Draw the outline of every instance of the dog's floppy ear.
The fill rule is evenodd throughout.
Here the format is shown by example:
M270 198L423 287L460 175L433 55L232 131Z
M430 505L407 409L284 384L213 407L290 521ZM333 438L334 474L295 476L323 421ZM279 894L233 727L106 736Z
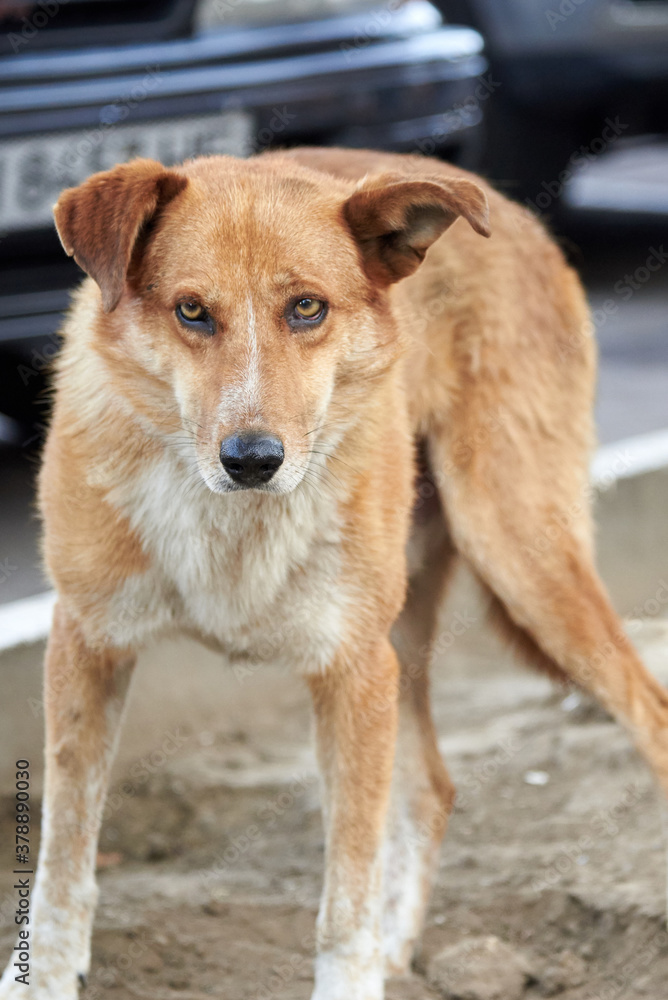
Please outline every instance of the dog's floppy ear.
M415 178L385 173L365 181L343 205L344 217L361 250L368 278L384 286L404 278L417 269L429 247L459 216L464 217L477 232L486 237L490 235L487 198L479 185L464 178Z
M56 227L65 251L97 282L101 290L104 312L110 312L115 308L122 294L133 249L142 226L164 205L185 188L188 179L149 159L138 159L104 172L94 174L79 186L63 191L54 209Z

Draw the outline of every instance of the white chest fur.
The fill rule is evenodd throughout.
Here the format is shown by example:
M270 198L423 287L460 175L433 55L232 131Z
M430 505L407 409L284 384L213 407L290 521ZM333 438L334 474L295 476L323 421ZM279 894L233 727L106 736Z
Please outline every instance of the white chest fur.
M129 519L152 563L147 573L129 579L117 595L110 613L108 632L118 644L143 642L169 629L187 630L220 647L235 662L284 662L306 671L325 667L341 641L345 601L340 580L340 531L336 503L329 493L306 482L286 496L243 491L220 495L212 493L183 458L166 452L131 483L115 490L110 498Z

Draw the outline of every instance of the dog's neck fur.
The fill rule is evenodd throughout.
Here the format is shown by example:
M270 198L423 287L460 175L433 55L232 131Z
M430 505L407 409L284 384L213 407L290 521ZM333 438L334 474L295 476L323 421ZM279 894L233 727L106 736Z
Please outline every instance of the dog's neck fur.
M171 627L195 633L223 648L231 658L282 660L287 605L297 606L304 625L313 614L331 623L336 616L326 604L339 570L338 548L340 540L338 504L331 492L305 481L290 494L279 496L247 492L216 495L194 478L192 466L174 448L167 447L134 479L111 491L108 499L127 517L152 563L148 573L128 580L118 597L122 605L128 602L137 606L138 620L130 622L130 634L140 627L150 635ZM303 667L307 669L320 662L322 653L306 645ZM285 651L287 659L295 653L294 644ZM110 616L117 619L120 611L115 607Z

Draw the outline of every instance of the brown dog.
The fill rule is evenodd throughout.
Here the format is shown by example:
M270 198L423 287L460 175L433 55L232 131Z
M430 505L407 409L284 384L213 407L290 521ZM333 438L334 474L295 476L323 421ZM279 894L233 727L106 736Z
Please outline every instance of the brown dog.
M503 621L540 663L590 691L625 724L668 791L668 698L640 664L594 570L587 504L594 352L583 292L561 254L531 216L461 170L421 158L339 150L305 149L253 159L205 158L171 169L143 159L97 175L61 196L54 213L64 247L90 276L75 297L58 366L56 404L40 481L46 560L59 596L46 662L47 764L43 834L33 912L31 985L27 994L9 966L0 986L1 999L73 1000L89 965L97 834L125 696L137 648L172 629L195 633L234 660L281 659L303 673L312 692L325 796L327 867L318 927L315 1000L380 1000L385 975L406 969L418 935L454 792L438 753L429 711L426 666L439 605L456 552L462 553L496 600ZM440 499L420 504L409 546L418 456Z

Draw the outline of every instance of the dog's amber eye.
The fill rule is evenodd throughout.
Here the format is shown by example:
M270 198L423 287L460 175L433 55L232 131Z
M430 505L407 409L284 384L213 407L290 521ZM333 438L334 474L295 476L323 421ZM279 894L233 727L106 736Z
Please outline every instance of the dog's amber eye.
M294 311L297 317L306 320L314 321L320 318L324 314L325 308L325 303L321 300L314 298L305 298L298 301L294 307Z
M202 319L205 311L202 306L195 302L186 302L180 304L178 308L183 318L191 322L197 321Z
M177 317L181 322L185 326L210 333L214 333L214 326L213 319L204 307L195 301L186 301L178 304L176 308L176 313Z
M323 305L322 301L317 299L306 298L301 300L296 304L295 309L296 313L303 318L308 319L313 319L322 311Z

